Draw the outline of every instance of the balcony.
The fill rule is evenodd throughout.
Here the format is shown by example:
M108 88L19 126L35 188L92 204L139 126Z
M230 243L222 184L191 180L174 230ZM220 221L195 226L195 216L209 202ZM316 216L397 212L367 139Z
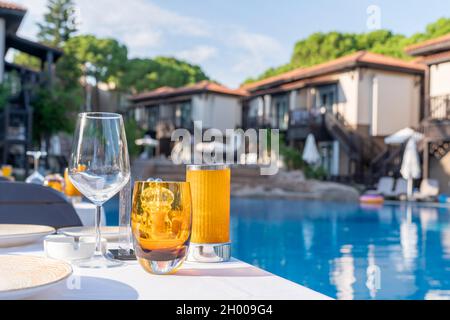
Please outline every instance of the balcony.
M288 122L287 119L282 121L273 121L273 119L261 117L253 117L247 116L249 117L244 118L244 126L242 126L246 129L278 129L281 131L286 131L288 126L287 125Z
M429 117L433 119L441 120L446 119L450 119L450 95L443 95L441 96L431 97L429 101Z
M289 118L288 140L305 140L311 132L318 140L328 140L329 136L324 124L324 116L319 112L315 112L303 109L290 111Z
M445 140L450 139L450 95L444 95L440 96L432 97L429 100L429 113L427 118L423 122L421 126L421 131L426 135L428 139L433 140Z

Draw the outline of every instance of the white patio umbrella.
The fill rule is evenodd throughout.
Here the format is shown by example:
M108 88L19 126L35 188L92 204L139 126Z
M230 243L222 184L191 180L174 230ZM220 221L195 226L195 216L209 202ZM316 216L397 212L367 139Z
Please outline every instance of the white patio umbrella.
M149 136L146 136L143 138L135 140L135 144L139 146L150 146L155 147L159 145L159 143L158 141L154 139Z
M420 178L421 174L421 169L418 151L417 150L417 144L415 138L409 138L404 154L401 168L400 172L404 179L408 180L408 198L411 199L413 192L413 180Z
M321 162L321 157L317 148L316 142L313 134L309 134L307 137L302 157L304 161L311 165L317 165Z
M423 139L424 135L408 127L407 127L385 138L385 143L388 144L402 144L406 142L411 138L412 138L417 142Z
M198 152L204 152L213 153L211 152L219 153L223 153L226 149L226 145L222 143L214 141L212 142L205 142L199 143L195 146L195 150Z

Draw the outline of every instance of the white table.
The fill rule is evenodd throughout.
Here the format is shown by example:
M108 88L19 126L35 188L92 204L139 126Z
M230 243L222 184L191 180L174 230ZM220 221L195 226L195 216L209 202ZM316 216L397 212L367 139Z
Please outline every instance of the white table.
M74 274L68 281L32 298L37 299L84 299L120 299L133 300L137 299L150 300L225 300L258 299L262 300L295 299L310 300L331 299L324 295L237 260L228 263L212 264L185 263L177 274L168 276L159 276L146 273L137 262L130 262L121 267L109 269L84 269L74 268ZM0 249L0 254L22 254L43 255L43 249L41 243L29 246L18 248Z
M84 226L94 226L95 224L96 207L94 204L87 202L81 202L77 203L74 203L73 205L80 219ZM106 218L104 210L102 209L101 221L101 225L104 226L106 225Z

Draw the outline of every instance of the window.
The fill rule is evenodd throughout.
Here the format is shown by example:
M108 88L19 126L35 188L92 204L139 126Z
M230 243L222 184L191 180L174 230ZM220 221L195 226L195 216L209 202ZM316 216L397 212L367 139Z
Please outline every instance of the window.
M271 113L271 125L273 128L277 128L281 130L287 130L288 126L289 116L289 112L288 95L282 95L280 96L274 96L273 101Z
M319 87L317 88L316 103L316 108L320 110L323 106L327 111L333 111L333 107L337 102L337 86L335 85L329 85L325 86Z
M148 128L151 130L155 130L159 120L159 107L157 106L153 106L148 109Z
M175 123L177 127L186 128L190 128L192 125L192 105L190 101L188 102L181 103L176 105L175 114Z

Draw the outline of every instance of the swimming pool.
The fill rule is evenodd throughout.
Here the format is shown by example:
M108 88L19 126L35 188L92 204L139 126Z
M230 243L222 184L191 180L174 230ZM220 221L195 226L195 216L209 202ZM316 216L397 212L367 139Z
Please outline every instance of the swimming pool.
M232 221L233 256L278 275L335 298L342 299L417 299L450 298L450 208L400 204L388 204L379 208L373 207L363 207L358 204L350 204L315 201L262 200L234 198L231 205Z

